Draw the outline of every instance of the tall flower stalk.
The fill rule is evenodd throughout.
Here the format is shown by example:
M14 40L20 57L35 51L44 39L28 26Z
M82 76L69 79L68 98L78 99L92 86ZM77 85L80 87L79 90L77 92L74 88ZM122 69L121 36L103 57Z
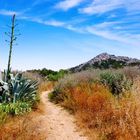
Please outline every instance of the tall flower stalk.
M11 32L9 33L5 33L10 37L10 41L7 42L11 43L8 45L10 45L9 56L8 61L8 65L6 77L6 82L8 82L10 78L11 66L11 62L12 50L14 41L16 41L17 37L16 38L14 33L16 25L15 24L15 15L13 15L12 20L12 26L10 26L11 30Z
M20 108L22 109L18 109L17 107L16 111L23 111L25 112L27 110L24 110L25 106L24 102L27 102L27 105L32 106L38 99L37 95L37 91L38 83L34 81L29 80L23 77L22 74L23 73L18 73L15 75L11 73L11 64L12 50L14 45L17 38L20 34L15 33L16 30L15 29L18 24L15 23L15 15L13 15L12 20L12 24L9 26L8 26L10 29L10 31L5 33L9 38L10 39L5 41L9 43L9 50L8 67L6 72L5 70L3 74L3 78L4 79L0 80L0 105L4 103L4 104L15 103L11 106L11 109L12 113L14 109L13 106L16 103L21 102L23 103L21 107ZM7 107L6 108L7 110ZM5 109L4 110L5 112Z

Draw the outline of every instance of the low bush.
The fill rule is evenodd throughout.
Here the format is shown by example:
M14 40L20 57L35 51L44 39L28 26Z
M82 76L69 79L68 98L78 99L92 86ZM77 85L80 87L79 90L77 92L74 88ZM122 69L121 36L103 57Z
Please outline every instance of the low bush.
M15 116L16 115L22 115L31 111L32 110L32 106L28 103L24 102L18 102L14 103L1 103L0 106L0 125L4 123L5 123L5 122L9 115Z
M89 109L91 104L92 106L93 104L93 109L94 107L94 103L92 104L92 95L93 96L98 98L98 96L102 96L104 98L110 98L112 96L111 94L106 87L98 83L88 82L90 83L85 82L81 82L74 86L68 85L65 87L64 88L56 87L54 91L51 93L49 95L50 100L55 102L56 103L62 103L62 105L74 111L75 110L78 108L83 109L89 107ZM100 102L99 99L98 101Z
M54 92L52 92L48 94L48 97L50 101L55 101L56 96Z
M7 113L5 112L1 109L0 110L0 125L4 123L5 122L7 117Z
M138 76L139 78L140 72L140 71L139 67L125 67L125 68L120 70L121 74L122 73L129 79L133 82L135 82L135 80Z
M125 92L125 91L130 89L132 85L132 82L126 78L124 74L120 73L116 73L105 72L104 74L103 72L100 76L100 82L106 86L108 86L110 90L114 95L118 95Z
M44 68L40 70L30 70L25 73L30 73L39 74L43 79L47 79L49 81L57 81L62 78L67 74L70 72L66 70L61 69L63 70L55 71Z
M11 115L21 115L27 112L30 112L31 110L31 105L25 102L15 102L17 103L13 103L5 104L7 103L3 104L0 104L0 108L1 112L4 112Z
M65 70L61 70L55 73L52 73L47 75L47 79L50 81L57 81L65 76L65 75L69 72Z

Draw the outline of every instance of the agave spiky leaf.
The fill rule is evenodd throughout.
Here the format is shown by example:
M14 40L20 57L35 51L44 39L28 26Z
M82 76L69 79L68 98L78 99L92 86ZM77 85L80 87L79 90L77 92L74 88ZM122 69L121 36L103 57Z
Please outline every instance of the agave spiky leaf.
M36 99L37 95L37 91L38 83L36 81L32 81L24 78L21 73L19 73L14 76L13 74L10 74L10 79L8 83L1 81L0 82L0 102L12 102L14 103L18 101L21 101L33 103Z
M2 72L0 70L0 80L2 80Z
M14 77L16 78L12 78L11 83L11 87L12 87L11 91L13 98L13 102L20 101L25 101L32 102L34 101L36 97L36 93L38 84L37 82L33 82L30 80L23 78L21 74L18 74Z
M0 81L0 104L2 102L6 103L4 102L10 101L10 99L9 88L8 83L4 82L1 80Z

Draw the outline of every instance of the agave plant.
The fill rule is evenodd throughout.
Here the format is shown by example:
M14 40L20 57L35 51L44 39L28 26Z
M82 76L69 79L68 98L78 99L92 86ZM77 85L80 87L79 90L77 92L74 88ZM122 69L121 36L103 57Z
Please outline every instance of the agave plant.
M14 103L20 101L28 102L32 103L36 100L37 96L36 94L38 83L36 81L32 81L24 78L21 73L19 73L14 76L13 74L10 74L10 79L8 83L7 82L3 82L1 79L0 84L0 102L5 102L5 103L9 102L13 102Z
M5 81L0 80L0 103L5 103L9 101L10 100L9 95L10 95L9 92L9 88L8 83L4 82Z
M12 74L11 77L11 81L9 86L10 88L10 94L12 97L12 102L22 101L31 102L31 103L36 100L36 93L38 85L39 84L35 81L32 81L28 79L26 79L22 76L23 75L18 73L15 77Z
M32 107L33 107L34 103L36 103L37 99L38 99L37 92L38 83L36 81L32 81L24 78L21 73L14 75L11 72L11 65L12 49L15 42L19 34L15 34L15 28L17 24L15 24L15 15L13 15L12 20L11 31L6 33L10 38L9 40L5 40L9 43L10 46L8 62L8 66L7 70L2 73L0 71L0 123L5 117L5 113L8 114L12 114L16 115L25 113L26 112L30 112ZM3 116L1 115L4 114Z

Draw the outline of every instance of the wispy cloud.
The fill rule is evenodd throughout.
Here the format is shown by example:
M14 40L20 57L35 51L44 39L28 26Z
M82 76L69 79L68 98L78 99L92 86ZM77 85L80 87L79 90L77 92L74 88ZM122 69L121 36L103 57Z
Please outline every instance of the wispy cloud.
M120 28L122 23L120 22L101 22L103 23L87 26L89 25L85 26L79 27L75 25L71 24L67 22L63 22L56 20L44 20L40 18L28 17L21 16L20 18L23 19L34 22L48 26L50 26L61 27L72 31L75 32L82 34L90 34L95 36L95 35L105 39L115 41L126 44L126 45L139 46L140 44L140 35L138 34L133 34L129 33L121 28Z
M1 10L0 11L0 15L10 16L16 14L16 15L20 15L20 12L13 11L7 10L3 10L5 9Z
M30 17L24 16L20 16L17 18L22 19L29 21L35 22L41 24L45 25L49 26L47 25L51 26L60 27L64 27L65 25L65 23L60 21L54 20L44 20L40 18Z
M138 0L132 0L134 1L126 0L111 0L113 1L109 0L95 0L88 5L84 7L79 9L79 12L89 14L101 14L114 10L121 8L125 9L128 12L140 12L140 1Z
M129 19L124 19L116 20L112 22L107 20L113 17L113 18L117 18L117 14L111 13L110 17L105 20L105 22L96 23L92 25L92 24L87 21L88 16L87 16L85 21L85 16L80 22L80 18L75 19L78 21L73 21L73 19L69 21L67 21L59 19L55 20L55 16L54 19L52 14L52 18L38 16L26 16L26 12L29 12L28 9L20 12L4 10L0 10L0 15L3 15L10 16L14 14L18 15L18 18L34 22L48 26L62 27L63 28L76 32L84 34L89 34L98 36L108 40L111 40L127 44L128 45L138 46L140 45L140 41L138 31L136 34L136 30L139 30L138 27L139 27L138 20L137 20L139 16L134 17L137 19L131 21L136 21L136 23L130 23L128 24L134 16L129 16ZM82 13L91 14L103 14L110 11L120 8L125 8L125 10L129 13L136 13L140 12L139 5L140 7L140 1L138 0L133 0L133 2L132 2L125 0L95 0L90 2L89 1L90 5L83 5L83 8L82 8L78 10ZM64 0L62 1L61 1L55 5L55 8L66 11L74 7L78 6L83 2L86 0ZM40 1L42 0L36 0L34 4L37 4L48 1L50 0L46 0Z
M45 25L49 25L59 27L64 27L65 23L60 21L54 20L49 20L47 21L39 19L40 20L34 20L37 22Z
M85 0L65 0L63 1L62 1L56 4L55 7L55 8L60 9L66 11L72 8L77 6L82 2Z
M123 29L117 31L117 28L114 28L118 26L117 25L121 23L117 22L119 23L115 22L106 22L104 23L99 24L92 26L88 26L84 28L85 31L91 34L96 35L100 37L104 38L108 40L111 40L123 43L127 45L135 46L139 46L140 44L140 40L139 36L140 36L139 34L134 34L133 32L133 34L126 32L128 31L122 30Z

